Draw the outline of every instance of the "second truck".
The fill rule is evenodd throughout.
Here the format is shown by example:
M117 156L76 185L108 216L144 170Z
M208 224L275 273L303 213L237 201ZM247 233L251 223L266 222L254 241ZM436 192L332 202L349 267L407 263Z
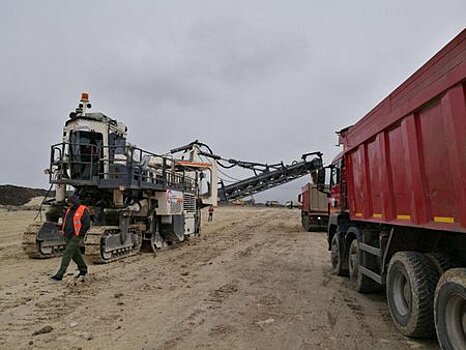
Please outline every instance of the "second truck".
M328 202L327 195L323 192L318 190L317 186L313 183L309 183L302 187L302 193L298 195L298 202L300 203L301 213L301 222L302 226L305 231L325 231L328 226Z

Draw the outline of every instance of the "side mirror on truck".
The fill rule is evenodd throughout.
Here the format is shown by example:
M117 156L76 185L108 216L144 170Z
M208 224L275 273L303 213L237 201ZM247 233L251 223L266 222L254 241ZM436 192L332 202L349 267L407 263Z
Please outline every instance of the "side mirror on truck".
M325 168L322 168L317 171L317 179L316 183L318 191L322 192L325 191Z
M317 186L317 190L328 195L331 193L327 191L328 189L328 185L327 187L325 182L326 178L326 171L328 168L329 167L324 167L317 170L317 172L315 182Z

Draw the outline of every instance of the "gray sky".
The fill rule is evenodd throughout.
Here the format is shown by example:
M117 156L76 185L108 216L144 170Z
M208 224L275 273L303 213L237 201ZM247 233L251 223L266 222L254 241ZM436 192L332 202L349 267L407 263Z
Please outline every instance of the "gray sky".
M0 182L37 187L48 187L48 178L42 172L49 164L49 145L60 142L62 126L78 102L80 92L89 91L94 112L100 111L129 125L129 140L143 148L160 153L198 139L210 145L216 153L229 158L274 163L282 160L289 163L305 152L321 150L327 163L337 154L335 131L357 121L463 29L466 24L466 0L424 1L404 0L378 1L369 0L335 1L136 1L34 1L2 0L0 16L0 147ZM256 196L258 200L295 198L306 178ZM233 176L247 176L237 171Z

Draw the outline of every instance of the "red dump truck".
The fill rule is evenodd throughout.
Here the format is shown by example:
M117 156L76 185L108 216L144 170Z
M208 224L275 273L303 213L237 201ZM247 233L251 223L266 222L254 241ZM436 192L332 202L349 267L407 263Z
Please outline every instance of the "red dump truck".
M463 31L356 124L338 132L343 151L330 165L329 216L328 239L333 271L339 275L349 275L352 288L359 292L367 293L384 286L391 315L396 326L404 335L414 337L429 337L437 334L442 349L466 350L465 330L466 326L466 30ZM320 171L318 183L319 189L325 191L325 178Z
M305 231L326 231L328 224L328 199L326 194L318 190L316 185L309 183L302 187L302 193L298 195L298 201L301 205L301 220L302 226Z

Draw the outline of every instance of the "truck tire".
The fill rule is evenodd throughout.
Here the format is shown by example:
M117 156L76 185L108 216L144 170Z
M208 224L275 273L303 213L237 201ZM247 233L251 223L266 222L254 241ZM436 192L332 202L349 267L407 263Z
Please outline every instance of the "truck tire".
M438 340L443 350L462 350L466 348L466 268L458 268L456 269L451 269L442 275L436 289L435 294L434 310L435 316L435 323Z
M324 231L326 230L324 224L323 226L322 220L315 217L313 217L313 218L309 220L309 232L319 232Z
M338 275L339 276L347 276L348 272L349 271L344 268L344 261L343 254L338 237L340 236L336 232L333 236L331 243L331 254L332 272Z
M361 252L359 248L359 242L355 237L351 243L349 247L348 260L350 283L352 289L360 293L368 293L372 292L375 288L375 282L371 279L360 272L359 268L362 264L362 259Z
M309 232L310 228L310 221L308 216L306 215L307 216L302 216L302 224L304 231Z
M309 232L313 232L317 231L316 228L317 228L316 221L315 217L309 217L309 226L308 230Z
M396 327L403 335L411 337L424 338L433 337L435 333L433 308L435 288L439 277L437 270L430 260L424 254L417 252L399 252L394 254L390 261L387 274L386 286L387 298L390 312Z

